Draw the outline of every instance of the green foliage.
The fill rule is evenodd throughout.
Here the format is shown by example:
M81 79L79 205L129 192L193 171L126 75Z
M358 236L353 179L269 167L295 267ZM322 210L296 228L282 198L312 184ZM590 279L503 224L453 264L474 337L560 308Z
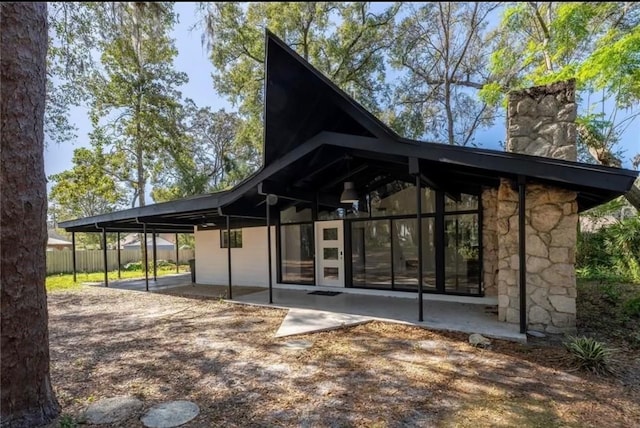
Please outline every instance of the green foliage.
M594 232L583 232L579 234L577 258L578 274L587 279L619 280L640 283L640 217L632 217L602 228Z
M132 271L141 271L143 266L142 263L143 262L132 262L125 264L122 268L122 270L131 272Z
M63 415L59 418L58 422L59 424L59 428L75 428L79 427L77 422L72 416L68 415Z
M113 178L105 175L105 157L99 147L93 150L85 148L79 148L74 150L72 169L50 176L49 180L53 183L49 197L58 221L68 220L80 217L86 217L114 211L120 208L125 199L125 191Z
M592 148L591 142L596 142L596 149L602 150L602 146L608 150L614 149L620 135L637 115L632 112L626 117L617 117L618 109L627 109L637 104L640 98L640 2L518 2L510 4L504 11L499 32L499 43L492 56L490 69L494 75L501 76L505 91L562 80L575 79L577 88L581 93L598 94L596 102L600 108L600 98L615 100L615 106L610 113L608 131L600 134L603 139L585 142ZM606 164L600 155L590 154Z
M612 350L602 343L592 338L583 337L569 337L567 342L563 343L570 354L577 369L589 371L598 374L607 374L612 372L611 363Z
M212 62L216 70L213 74L214 86L218 93L227 97L237 107L243 122L237 138L246 148L246 173L254 170L260 165L262 146L262 128L264 63L264 29L268 28L344 90L374 112L379 112L380 97L386 95L384 52L391 40L393 22L399 6L395 5L374 13L371 2L256 2L250 3L228 2L201 3L201 7Z
M637 296L629 299L625 301L624 306L624 310L626 314L627 315L633 317L640 317L640 295L637 295Z
M406 136L457 145L472 145L476 131L493 123L497 103L487 103L497 99L496 89L502 86L487 73L487 62L495 34L485 31L491 15L498 7L498 3L482 2L442 2L436 3L408 4L404 18L396 27L390 55L391 65L402 72L395 88L394 101L397 119L390 123L400 133Z

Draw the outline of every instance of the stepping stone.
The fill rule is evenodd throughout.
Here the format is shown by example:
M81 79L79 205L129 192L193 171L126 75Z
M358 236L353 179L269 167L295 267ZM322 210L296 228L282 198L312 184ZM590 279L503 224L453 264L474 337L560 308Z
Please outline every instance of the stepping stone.
M314 343L304 340L292 340L294 341L290 341L283 343L283 347L290 350L302 350L310 348L313 344Z
M109 424L123 421L129 418L141 409L143 405L142 401L130 396L119 396L115 397L102 399L93 403L85 410L84 417L85 421L90 424Z
M184 424L195 418L199 413L199 408L195 403L188 401L174 401L172 402L162 403L151 408L140 419L144 426L150 428L170 428L179 426Z
M295 308L289 310L282 322L275 336L276 338L294 335L303 334L333 330L365 323L373 320L372 317L307 309L301 309Z

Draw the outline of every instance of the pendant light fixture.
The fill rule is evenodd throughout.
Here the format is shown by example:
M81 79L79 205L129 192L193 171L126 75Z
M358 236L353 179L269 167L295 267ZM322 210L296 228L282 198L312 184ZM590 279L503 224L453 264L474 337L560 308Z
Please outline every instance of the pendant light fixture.
M340 203L356 203L359 199L357 193L355 189L354 181L344 181L344 189L340 197ZM349 156L347 159L347 166L349 175L350 177L350 162L351 158Z

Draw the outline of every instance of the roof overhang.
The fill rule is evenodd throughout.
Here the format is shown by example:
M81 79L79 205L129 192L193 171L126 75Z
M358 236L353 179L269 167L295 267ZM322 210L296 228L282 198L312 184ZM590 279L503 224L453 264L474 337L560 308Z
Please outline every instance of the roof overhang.
M264 167L230 190L59 223L66 231L87 232L144 231L190 233L196 229L224 228L228 219L231 227L263 225L266 214L264 193L276 193L283 197L283 201L305 202L330 207L339 206L338 196L344 181L355 181L360 187L367 188L389 177L411 180L410 163L417 163L425 185L453 193L478 191L483 186L497 186L501 178L515 179L519 177L577 191L580 211L610 200L627 192L639 174L635 171L506 152L417 141L401 138L327 79L271 33L266 34L266 47Z

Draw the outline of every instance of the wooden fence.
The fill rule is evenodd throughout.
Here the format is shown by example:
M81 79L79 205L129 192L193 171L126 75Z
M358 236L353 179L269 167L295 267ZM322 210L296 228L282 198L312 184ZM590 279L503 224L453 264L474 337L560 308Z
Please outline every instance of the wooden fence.
M72 250L55 250L53 251L47 251L46 256L47 274L64 273L69 273L73 271ZM78 250L76 253L76 272L99 272L104 270L103 255L103 250ZM143 255L140 249L129 249L125 250L120 250L120 256L121 268L128 263L142 261ZM116 271L118 266L117 250L107 250L107 263L109 271ZM176 254L176 250L163 250L157 249L157 261L163 260L175 262ZM194 249L181 249L179 252L179 260L181 264L187 264L189 259L194 258ZM148 249L148 258L150 264L153 260L153 256L151 248Z

